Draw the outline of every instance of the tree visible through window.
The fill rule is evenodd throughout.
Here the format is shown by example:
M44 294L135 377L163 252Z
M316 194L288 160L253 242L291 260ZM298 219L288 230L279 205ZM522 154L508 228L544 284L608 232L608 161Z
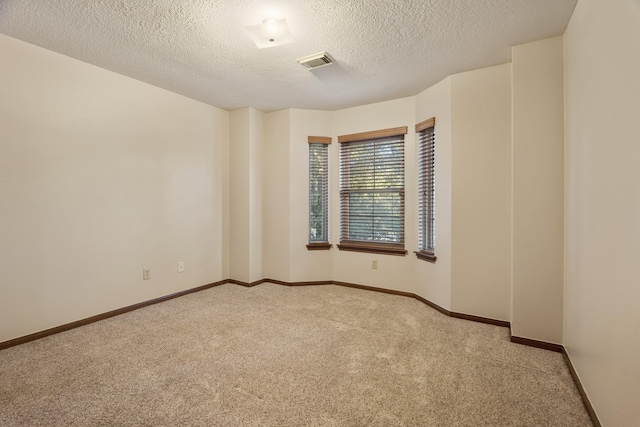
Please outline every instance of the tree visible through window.
M340 196L341 232L339 249L387 253L401 255L405 255L404 244L404 141L405 127L339 137L340 147Z
M325 137L309 137L309 244L308 249L329 249L328 214L328 147L332 139Z

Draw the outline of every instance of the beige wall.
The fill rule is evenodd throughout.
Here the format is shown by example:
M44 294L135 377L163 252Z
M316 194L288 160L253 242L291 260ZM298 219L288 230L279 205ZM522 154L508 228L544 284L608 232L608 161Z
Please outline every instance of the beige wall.
M249 283L263 279L262 240L263 161L263 119L264 113L252 108L245 108L230 112L230 187L229 191L230 203L230 278Z
M325 111L291 109L265 114L265 137L263 173L264 180L263 221L265 277L276 280L297 282L331 280L332 274L331 251L307 251L308 238L308 136L332 136L332 113ZM330 241L336 242L337 235L330 229Z
M249 166L251 153L250 146L250 108L231 111L229 126L230 133L229 156L230 169L229 184L230 219L229 224L229 248L230 252L229 271L231 278L246 282L251 282L250 273L251 258L250 253L250 210L251 202L249 185L251 177L249 171Z
M222 277L226 278L230 278L230 258L231 212L230 185L230 114L225 111L225 119L220 125L222 131L220 136L224 142L219 151L220 157L220 161L214 164L218 169L218 173L222 174L222 180L221 198L215 202L220 202L221 218L222 222L221 239L222 250L221 265Z
M288 183L290 191L291 220L290 225L290 251L289 265L292 281L313 281L330 280L333 276L332 261L332 253L337 250L337 245L339 237L339 230L335 228L330 228L330 242L334 245L330 251L308 251L306 247L308 240L309 221L308 146L308 136L332 136L332 112L294 109L290 111L291 117L290 140L290 155L289 162L290 178ZM338 164L333 161L330 165L330 177L338 172ZM330 191L330 200L337 201L337 192ZM337 142L335 138L329 148L330 152L337 148Z
M452 290L451 307L453 311L502 320L510 321L511 221L511 63L452 76L452 183L451 284Z
M640 70L640 2L631 0L580 0L565 34L566 199L565 318L564 342L582 383L603 425L608 427L637 425L640 418L640 259Z
M227 112L0 34L2 62L0 69L0 258L0 342L174 292L225 279L223 260L223 193L228 113ZM151 280L142 281L142 268L151 269ZM185 261L186 272L178 274L177 262Z
M263 152L264 156L263 173L263 234L263 258L264 276L271 279L285 281L290 281L289 260L291 254L290 235L291 212L290 195L290 170L289 166L290 152L291 109L265 114L265 131Z
M563 233L564 211L564 158L563 59L562 36L514 47L512 51L513 89L512 97L513 103L512 124L513 234L512 335L558 344L562 344L564 270L563 265L564 237Z
M264 278L263 267L263 227L263 159L264 113L252 108L250 110L250 121L249 125L250 133L250 148L248 173L250 174L248 195L250 200L249 215L249 228L250 226L249 239L250 273L249 282L254 282ZM233 195L235 191L230 192ZM231 220L233 224L233 215Z
M451 88L451 77L449 77L417 95L415 99L416 123L432 117L436 117L435 137L435 252L438 260L434 263L414 259L415 293L444 308L451 310L451 207L452 131ZM418 230L418 218L416 212L414 221L410 229ZM410 159L417 171L417 155Z

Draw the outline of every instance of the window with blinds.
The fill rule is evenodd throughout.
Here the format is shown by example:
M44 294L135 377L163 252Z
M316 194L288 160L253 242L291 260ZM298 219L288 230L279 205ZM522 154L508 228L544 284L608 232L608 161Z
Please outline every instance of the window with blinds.
M404 246L404 135L407 131L405 127L343 136L339 137L340 147L340 242L339 249L402 255L406 254Z
M418 226L418 250L416 253L419 258L429 261L435 261L435 192L434 183L435 161L435 117L415 125L418 136L418 183L419 201L418 217L419 221Z
M309 147L309 245L306 247L311 250L316 249L329 249L328 210L328 187L329 183L328 176L328 149L331 139L326 137L308 137Z

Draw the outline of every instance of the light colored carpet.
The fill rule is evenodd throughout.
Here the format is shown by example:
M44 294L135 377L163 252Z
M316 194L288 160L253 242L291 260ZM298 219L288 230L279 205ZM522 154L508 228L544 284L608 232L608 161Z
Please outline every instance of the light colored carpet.
M0 351L0 426L556 426L588 426L592 425L561 355L508 342L508 329L447 317L413 299L330 285L293 288L270 284L247 288L229 284L189 295L6 350Z

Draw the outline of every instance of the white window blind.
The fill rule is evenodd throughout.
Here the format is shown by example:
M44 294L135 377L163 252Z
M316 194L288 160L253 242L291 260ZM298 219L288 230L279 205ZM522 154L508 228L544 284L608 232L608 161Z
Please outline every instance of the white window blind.
M370 244L392 246L404 249L404 134L395 135L340 143L340 209L341 243ZM370 134L376 134L384 131L377 131Z
M328 242L329 238L328 227L328 146L326 142L309 142L309 243Z
M429 121L423 122L423 126L416 126L417 131L421 127L423 128L418 131L418 172L419 180L418 184L419 198L419 208L418 212L419 216L419 251L426 252L433 254L435 249L435 192L434 183L435 161L435 119L430 119Z

